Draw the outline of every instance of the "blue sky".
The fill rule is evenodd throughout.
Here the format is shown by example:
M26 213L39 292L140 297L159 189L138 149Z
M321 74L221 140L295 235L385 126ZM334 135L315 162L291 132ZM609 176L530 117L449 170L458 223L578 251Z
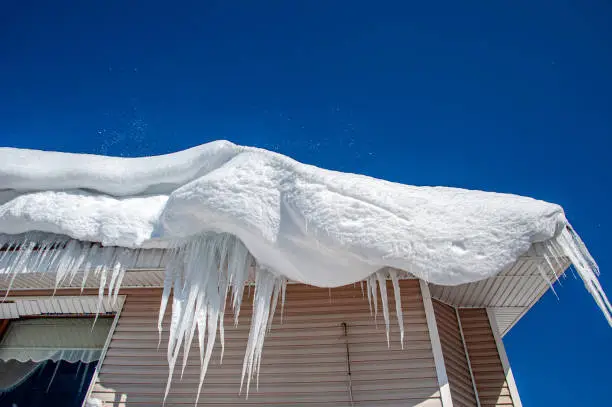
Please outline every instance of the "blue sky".
M277 151L318 166L359 173L415 185L445 185L521 194L561 204L602 268L602 284L612 294L612 256L609 245L612 174L609 156L612 142L612 3L604 0L584 1L429 2L293 1L206 1L202 2L108 1L10 1L4 1L0 15L0 145L129 156L166 153L220 138ZM570 276L558 290L559 300L548 293L506 338L507 349L525 406L606 405L609 397L612 332L579 281Z

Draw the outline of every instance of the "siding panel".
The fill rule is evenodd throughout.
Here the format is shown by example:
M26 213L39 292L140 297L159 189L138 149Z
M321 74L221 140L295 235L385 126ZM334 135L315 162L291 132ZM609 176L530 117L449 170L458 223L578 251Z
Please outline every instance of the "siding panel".
M459 314L467 348L480 401L482 407L505 407L514 406L504 372L486 310L482 309L460 309Z
M476 397L474 392L472 380L467 359L465 352L455 309L452 307L435 300L433 300L433 304L446 368L454 407L472 407L476 405Z
M250 323L251 299L244 298L239 326L233 327L233 315L227 315L225 321L225 351L222 365L219 360L220 346L215 350L198 405L303 405L350 406L349 379L347 372L347 342L350 356L352 398L355 406L406 406L441 407L439 391L427 325L418 280L401 281L402 300L406 332L404 350L400 346L394 311L394 299L390 294L391 340L388 348L382 317L372 318L367 304L358 285L329 290L300 285L288 285L283 324L279 321L280 309L276 314L272 329L265 342L258 387L253 383L248 398L238 395L242 365ZM150 291L151 295L129 294L91 396L102 400L109 406L161 406L167 378L166 349L169 323L165 323L158 349L157 315L161 291ZM166 406L193 406L199 374L199 351L195 340L190 352L188 365L181 381L180 374L181 365L177 367ZM343 321L348 327L348 336L344 334ZM169 322L169 310L164 319Z

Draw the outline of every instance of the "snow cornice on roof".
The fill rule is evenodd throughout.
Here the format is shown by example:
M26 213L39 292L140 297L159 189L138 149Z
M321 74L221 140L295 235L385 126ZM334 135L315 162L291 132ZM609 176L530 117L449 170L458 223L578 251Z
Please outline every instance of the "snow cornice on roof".
M92 274L99 280L99 292L116 298L119 288L141 249L164 248L166 256L162 313L173 291L173 314L168 359L172 372L182 346L189 346L197 329L200 340L209 339L207 344L201 343L203 381L228 295L238 316L244 285L254 264L255 304L243 370L246 389L258 370L265 333L277 303L283 301L287 280L323 287L333 287L366 280L368 297L374 306L381 295L385 320L389 324L385 279L395 282L405 272L442 288L473 284L501 276L536 246L541 260L534 269L547 281L556 276L561 265L571 262L611 325L611 307L599 283L597 265L558 205L520 196L442 187L417 187L313 167L272 152L219 141L164 156L130 159L0 148L0 233L4 233L0 258L11 288L17 277L29 270L55 272L57 286L73 280L82 272L83 282Z

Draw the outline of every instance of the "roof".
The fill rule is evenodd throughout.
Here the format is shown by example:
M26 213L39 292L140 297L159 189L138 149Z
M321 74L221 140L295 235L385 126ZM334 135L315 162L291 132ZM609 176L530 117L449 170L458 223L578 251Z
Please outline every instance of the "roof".
M546 276L539 270L551 270L546 258L538 252L536 245L532 248L516 262L498 275L478 282L451 286L429 284L432 297L447 304L462 308L489 308L496 319L501 334L505 335L542 296L556 279L550 272ZM136 257L135 264L127 271L121 284L122 288L148 288L163 287L164 271L168 258L168 251L163 249L139 249L134 252ZM17 291L37 289L54 289L56 273L30 273L17 274L11 285L11 291ZM83 285L82 272L61 288L99 288L99 278L89 275ZM563 258L555 267L556 276L561 276L570 265L568 258ZM7 290L11 281L3 278L0 282L0 290Z

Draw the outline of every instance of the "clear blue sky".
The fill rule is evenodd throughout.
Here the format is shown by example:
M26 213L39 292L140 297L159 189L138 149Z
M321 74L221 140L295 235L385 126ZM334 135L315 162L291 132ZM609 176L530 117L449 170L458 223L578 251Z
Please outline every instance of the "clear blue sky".
M129 156L167 153L219 138L275 150L314 165L419 185L446 185L523 194L561 204L602 268L602 284L612 295L612 253L610 249L611 150L612 140L612 3L605 0L388 2L384 1L203 1L199 2L113 1L3 1L0 13L0 145ZM548 293L506 338L506 345L525 406L609 405L612 332L579 281L570 276L558 290L560 301Z

